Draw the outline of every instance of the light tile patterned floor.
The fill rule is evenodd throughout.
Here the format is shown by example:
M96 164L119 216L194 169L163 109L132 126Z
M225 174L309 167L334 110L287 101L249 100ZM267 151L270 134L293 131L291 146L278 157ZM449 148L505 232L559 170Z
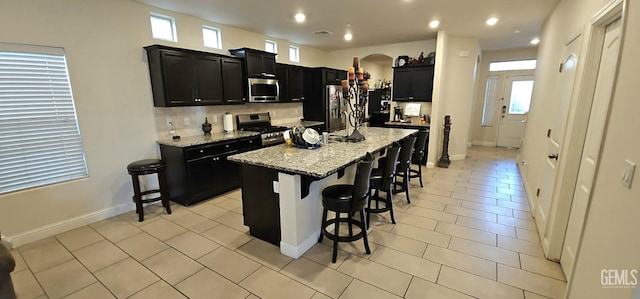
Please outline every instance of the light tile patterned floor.
M159 205L145 206L146 220L140 224L134 211L11 250L18 264L12 275L19 298L269 298L562 298L566 284L564 276L558 264L544 259L515 162L516 151L484 147L471 147L466 161L454 161L449 169L429 169L424 172L425 188L420 188L417 179L411 182L411 204L399 193L393 200L398 224L392 225L388 215L372 215L370 238L372 254L366 255L361 241L341 245L337 264L331 264L331 243L326 239L297 260L281 255L278 248L248 235L242 223L241 192L235 191L189 208L173 205L173 215L166 215Z

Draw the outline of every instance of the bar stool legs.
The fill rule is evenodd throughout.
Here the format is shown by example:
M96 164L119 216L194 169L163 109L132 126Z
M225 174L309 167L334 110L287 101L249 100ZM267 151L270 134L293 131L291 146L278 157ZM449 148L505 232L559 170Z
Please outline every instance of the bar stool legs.
M161 201L168 214L171 214L168 189L166 179L165 164L162 160L154 159L149 159L132 162L127 166L128 172L131 175L134 192L132 199L136 206L136 212L141 223L144 219L144 215L143 204L157 201ZM154 189L141 192L139 176L142 175L148 175L150 174L157 174L159 183L159 189ZM159 196L152 198L143 199L143 196L157 193Z

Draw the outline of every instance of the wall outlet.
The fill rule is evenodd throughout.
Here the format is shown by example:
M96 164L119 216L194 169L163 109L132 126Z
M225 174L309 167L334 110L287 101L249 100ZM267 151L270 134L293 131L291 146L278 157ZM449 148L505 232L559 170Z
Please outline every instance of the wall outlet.
M172 123L172 119L171 118L167 118L166 121L166 123L167 127L171 127Z
M298 115L299 111L298 113L298 109L295 109L295 115Z
M279 195L279 182L277 181L273 181L273 189L274 193L278 193Z
M212 122L215 123L217 123L218 120L217 115L214 114L212 118Z
M185 126L189 126L190 124L190 119L187 117L185 117L184 120L184 124Z
M276 116L276 112L274 111L269 111L269 113L271 117L275 117Z

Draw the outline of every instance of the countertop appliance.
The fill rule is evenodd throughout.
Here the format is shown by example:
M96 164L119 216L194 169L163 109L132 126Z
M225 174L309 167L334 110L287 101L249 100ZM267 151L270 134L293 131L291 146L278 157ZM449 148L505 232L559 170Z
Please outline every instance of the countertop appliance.
M344 114L347 108L344 101L342 94L341 87L337 85L327 85L326 88L326 92L328 108L328 119L327 117L329 132L333 132L338 130L342 130L346 128L346 115Z
M394 115L393 119L394 121L398 121L403 120L403 107L401 106L397 106L395 107L394 108Z
M248 131L259 132L261 136L262 147L285 143L283 133L289 128L281 126L272 126L271 124L270 117L268 112L261 112L263 113L243 114L236 115L236 120L238 131Z
M277 79L255 78L248 78L248 93L249 102L279 102L279 83Z

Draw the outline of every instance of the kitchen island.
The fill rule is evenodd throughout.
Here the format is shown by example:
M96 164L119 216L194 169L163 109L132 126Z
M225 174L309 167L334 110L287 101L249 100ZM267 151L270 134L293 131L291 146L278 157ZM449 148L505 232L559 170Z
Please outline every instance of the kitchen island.
M308 149L279 145L230 156L228 160L240 163L242 171L242 193L244 222L250 229L250 234L258 238L279 246L282 254L295 258L299 257L316 243L319 236L322 210L321 192L324 187L340 183L352 184L356 167L349 167L364 158L367 152L376 153L392 144L418 132L414 129L394 129L366 127L359 130L367 138L359 143L339 142L332 142L317 149Z

